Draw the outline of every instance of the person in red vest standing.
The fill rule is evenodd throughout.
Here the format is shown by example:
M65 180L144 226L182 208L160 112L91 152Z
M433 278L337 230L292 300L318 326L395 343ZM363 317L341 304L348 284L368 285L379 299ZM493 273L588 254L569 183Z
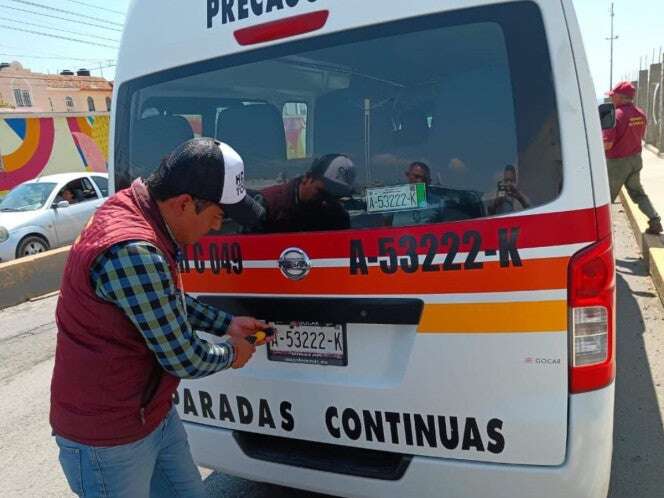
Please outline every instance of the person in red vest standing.
M647 120L645 113L633 103L636 89L631 82L622 82L617 84L609 94L616 109L616 126L603 132L612 202L616 199L620 190L624 185L631 199L638 205L640 209L649 219L649 225L645 232L652 234L660 234L663 230L660 218L644 190L640 180L640 172L643 166L641 154L642 150L642 142L646 132Z
M238 204L245 198L244 165L239 155L229 146L210 138L192 139L178 147L147 180L139 179L109 199L98 211L72 247L65 268L56 312L57 346L51 389L50 421L59 449L59 459L71 490L80 497L206 497L201 477L192 459L183 425L171 401L181 379L203 377L230 368L241 368L251 359L256 347L245 338L267 328L267 324L251 317L234 317L184 294L178 267L182 245L194 243L212 229L221 229L225 207ZM228 338L217 345L200 339L196 329Z

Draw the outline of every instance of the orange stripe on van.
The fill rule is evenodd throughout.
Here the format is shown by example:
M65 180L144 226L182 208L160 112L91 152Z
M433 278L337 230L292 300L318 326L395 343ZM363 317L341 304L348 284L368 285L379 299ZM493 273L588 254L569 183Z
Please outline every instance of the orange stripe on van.
M460 333L514 333L559 332L567 329L567 301L520 302L496 303L429 304L425 305L418 329L419 333L447 334Z
M278 294L345 295L352 296L363 295L426 294L521 291L567 288L567 266L569 257L527 260L523 260L523 266L503 268L496 262L485 263L483 269L449 271L406 273L402 271L392 274L385 274L377 267L370 267L368 275L351 275L348 268L313 268L310 274L301 281L293 281L284 277L278 269L244 269L241 275L229 274L223 271L216 275L209 269L202 273L192 270L182 275L186 290L193 293Z

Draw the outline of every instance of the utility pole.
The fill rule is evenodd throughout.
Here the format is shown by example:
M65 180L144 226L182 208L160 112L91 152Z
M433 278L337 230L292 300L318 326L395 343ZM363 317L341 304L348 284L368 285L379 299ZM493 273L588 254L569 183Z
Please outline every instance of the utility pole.
M618 35L614 35L614 19L615 15L614 10L614 4L612 1L610 11L611 28L611 32L610 37L605 39L610 40L610 83L609 90L613 89L613 69L614 47L614 41L620 37Z

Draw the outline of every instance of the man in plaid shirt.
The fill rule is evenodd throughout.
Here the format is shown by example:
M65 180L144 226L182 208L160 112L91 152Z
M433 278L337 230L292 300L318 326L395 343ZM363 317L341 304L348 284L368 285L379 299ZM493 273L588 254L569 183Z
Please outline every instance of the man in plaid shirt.
M226 369L244 367L256 350L249 336L267 328L267 323L248 317L234 317L184 294L178 269L182 245L194 243L212 229L220 230L225 206L238 205L245 197L243 161L230 146L211 139L193 139L178 147L147 180L136 180L129 188L113 196L97 213L73 246L65 269L57 311L58 338L51 392L51 423L60 451L60 461L72 491L79 496L133 497L206 497L200 475L192 459L183 426L171 402L180 379L204 377ZM217 345L200 339L196 329L228 338Z

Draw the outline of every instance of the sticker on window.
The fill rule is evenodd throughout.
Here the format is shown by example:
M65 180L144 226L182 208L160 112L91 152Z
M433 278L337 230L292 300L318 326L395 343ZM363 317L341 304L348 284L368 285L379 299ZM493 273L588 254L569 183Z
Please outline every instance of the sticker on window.
M366 194L367 212L379 212L426 208L427 207L426 194L426 183L409 184L367 189Z

